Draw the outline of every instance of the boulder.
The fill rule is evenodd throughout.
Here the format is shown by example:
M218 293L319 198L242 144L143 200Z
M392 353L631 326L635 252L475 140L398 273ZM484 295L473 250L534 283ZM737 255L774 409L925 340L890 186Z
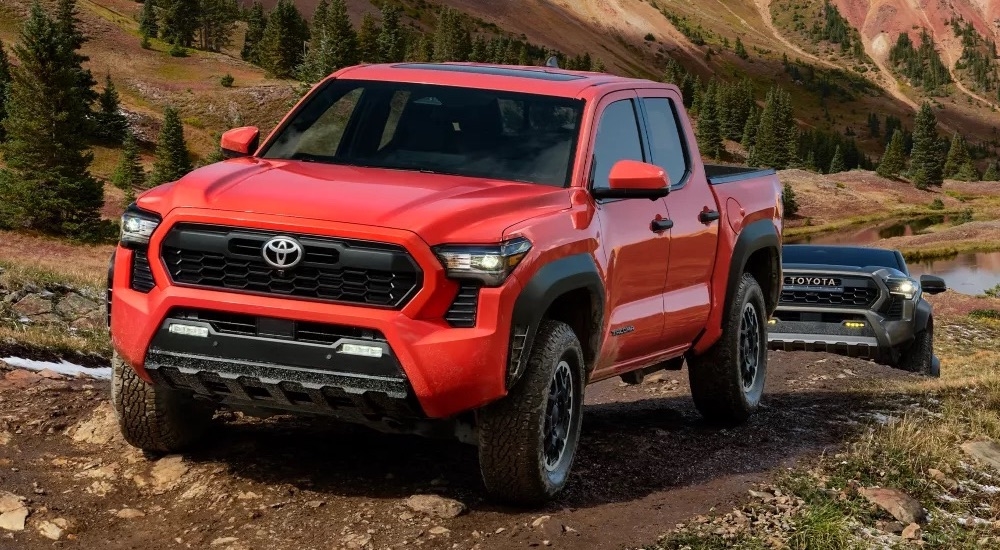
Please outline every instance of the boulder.
M405 500L404 504L413 511L445 519L455 518L465 512L466 508L462 502L437 495L413 495Z
M927 521L927 512L918 500L895 488L875 488L863 488L859 490L859 494L868 501L889 513L896 519L904 524L916 523L920 524Z

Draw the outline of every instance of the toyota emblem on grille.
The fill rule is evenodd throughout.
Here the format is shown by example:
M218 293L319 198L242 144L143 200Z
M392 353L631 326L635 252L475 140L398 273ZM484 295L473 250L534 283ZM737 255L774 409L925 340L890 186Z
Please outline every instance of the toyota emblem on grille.
M275 268L284 270L295 267L303 258L304 254L303 249L300 243L294 239L284 236L277 236L264 243L262 251L262 256L266 263Z

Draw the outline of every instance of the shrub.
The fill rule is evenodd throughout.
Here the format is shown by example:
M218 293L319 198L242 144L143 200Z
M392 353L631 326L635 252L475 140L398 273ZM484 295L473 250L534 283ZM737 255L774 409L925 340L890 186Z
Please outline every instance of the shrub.
M651 33L647 33L644 38L645 41L653 41L655 40L655 36Z
M936 197L929 206L929 209L934 210L944 210L945 206L942 200Z
M220 84L226 88L232 87L234 83L234 78L231 74L227 74L220 78Z
M175 43L171 45L171 46L168 52L171 57L187 57L187 50L179 44Z
M994 298L1000 298L1000 284L998 284L993 287L985 290L984 293L986 296Z

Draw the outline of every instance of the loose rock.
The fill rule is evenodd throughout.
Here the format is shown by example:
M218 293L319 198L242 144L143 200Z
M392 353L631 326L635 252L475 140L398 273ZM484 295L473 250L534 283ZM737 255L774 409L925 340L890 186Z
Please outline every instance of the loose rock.
M177 484L185 473L189 470L189 466L184 463L181 455L171 455L158 460L153 466L151 473L154 488L159 490L171 488Z
M139 510L130 508L123 508L116 513L116 517L123 519L134 519L144 517L145 513Z
M53 522L47 521L42 521L37 525L38 532L43 536L52 540L60 540L64 534L64 530Z
M220 537L222 538L217 538L211 541L210 546L214 547L231 544L238 541L238 537Z
M915 523L911 523L903 529L902 534L902 538L909 540L917 540L921 539L922 535L922 531L920 526Z
M5 491L0 491L0 529L11 531L20 531L24 529L26 519L28 515L28 509L23 503L24 498Z
M962 450L975 459L1000 471L1000 445L993 441L986 440L984 441L971 441L966 443L961 446Z
M532 522L531 526L534 528L538 528L543 526L547 521L551 519L551 516L547 515L544 515L537 518Z
M900 490L889 488L861 488L858 493L864 498L889 513L895 518L905 524L927 522L927 513L920 502Z
M456 500L443 497L436 495L413 495L405 500L404 504L413 511L430 515L445 519L455 518L465 512L466 508L464 504Z

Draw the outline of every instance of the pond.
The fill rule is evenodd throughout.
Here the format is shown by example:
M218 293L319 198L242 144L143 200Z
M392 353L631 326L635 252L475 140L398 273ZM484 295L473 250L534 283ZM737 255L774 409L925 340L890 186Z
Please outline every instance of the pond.
M951 258L943 259L908 262L911 274L918 276L922 274L933 274L944 278L950 289L961 293L977 295L988 289L1000 284L1000 252L961 254ZM874 243L881 239L920 234L932 226L949 222L948 216L931 216L910 220L889 222L871 227L855 227L819 235L788 239L787 243L861 245Z

